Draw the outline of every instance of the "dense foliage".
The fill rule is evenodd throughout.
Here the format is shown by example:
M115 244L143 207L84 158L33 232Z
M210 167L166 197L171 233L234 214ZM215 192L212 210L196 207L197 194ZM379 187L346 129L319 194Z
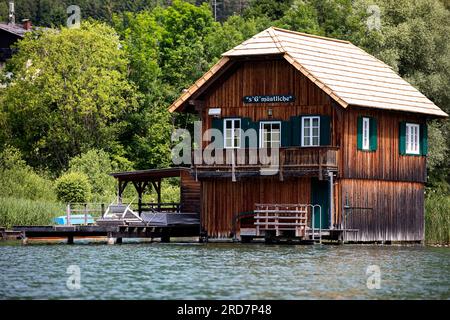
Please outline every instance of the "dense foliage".
M112 28L102 24L84 23L80 29L65 29L28 34L18 45L19 52L9 61L8 69L12 74L9 84L2 92L1 101L7 124L8 141L21 150L27 162L34 167L48 166L53 172L66 167L70 158L94 147L105 147L116 152L121 152L121 146L115 143L123 125L122 120L136 105L137 97L134 87L126 77L127 60L123 51L119 49L119 39Z
M64 203L83 203L88 202L91 198L91 193L92 187L86 174L79 172L70 172L64 174L56 180L55 184L55 188L57 196L60 201Z
M6 70L13 73L5 88L0 88L0 150L9 144L20 150L26 162L20 170L37 170L42 177L59 175L63 172L83 172L89 176L94 198L109 197L115 191L107 171L119 168L145 169L170 166L170 135L174 127L190 128L194 118L184 115L171 116L166 109L172 101L220 58L220 54L260 31L272 25L309 33L349 40L385 62L425 94L446 112L450 114L450 24L449 1L415 0L278 0L218 1L219 21L215 21L213 11L208 1L154 0L125 1L107 0L16 0L17 21L25 17L42 26L64 26L67 18L66 8L69 3L80 5L83 21L81 29L49 30L27 36L18 46L19 51L8 64ZM450 193L450 163L447 156L450 148L450 121L432 122L429 129L429 192L446 198ZM0 2L0 18L5 19L6 1ZM449 212L448 200L437 210ZM0 192L6 197L15 192L23 194L27 191L19 191ZM380 25L371 24L377 16L379 9ZM39 188L38 174L30 179ZM89 22L88 17L108 23ZM433 211L427 204L427 212Z
M25 198L33 200L54 201L56 198L51 186L52 184L50 179L43 174L39 174L34 171L33 168L27 165L18 149L7 146L0 154L0 197L8 197Z

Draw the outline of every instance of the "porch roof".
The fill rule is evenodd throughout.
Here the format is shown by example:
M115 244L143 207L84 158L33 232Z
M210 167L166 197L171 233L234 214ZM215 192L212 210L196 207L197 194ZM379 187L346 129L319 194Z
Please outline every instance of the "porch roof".
M124 172L113 173L110 175L121 181L137 182L142 181L158 181L164 178L176 177L180 177L182 172L189 172L191 169L184 167L175 167L173 168L153 169L132 171Z

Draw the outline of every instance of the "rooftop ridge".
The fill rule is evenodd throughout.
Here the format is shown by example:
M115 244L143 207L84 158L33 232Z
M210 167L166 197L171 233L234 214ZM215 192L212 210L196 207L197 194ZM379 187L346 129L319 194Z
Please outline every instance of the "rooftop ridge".
M287 51L282 44L282 43L274 31L274 29L272 28L267 29L267 30L274 43L280 52L281 53L286 53Z
M303 36L315 38L324 40L337 42L342 43L351 44L351 42L350 41L333 38L315 35L301 32L295 31L290 30L272 26L273 27L271 27L267 29L272 29L277 31L289 33Z

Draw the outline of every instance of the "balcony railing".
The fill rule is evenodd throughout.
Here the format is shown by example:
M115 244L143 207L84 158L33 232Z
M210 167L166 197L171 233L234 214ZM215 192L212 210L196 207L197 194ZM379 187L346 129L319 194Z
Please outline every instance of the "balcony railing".
M338 148L334 147L310 147L306 148L292 147L291 148L269 149L218 149L210 153L206 152L194 151L193 158L194 162L192 166L195 174L199 177L240 176L248 176L278 174L281 176L301 176L305 175L316 176L320 176L327 171L338 171Z

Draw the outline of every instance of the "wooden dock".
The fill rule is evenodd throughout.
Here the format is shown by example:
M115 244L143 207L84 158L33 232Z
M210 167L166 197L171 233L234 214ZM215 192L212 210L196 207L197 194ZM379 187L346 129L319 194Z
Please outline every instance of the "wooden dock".
M123 238L152 239L159 239L163 242L170 242L170 237L198 237L200 234L200 229L198 225L178 226L142 226L118 225L116 226L82 225L76 226L14 226L12 231L21 233L23 239L32 238L67 238L67 242L70 244L74 243L74 239L78 237L104 237L108 238L108 243L121 243Z

